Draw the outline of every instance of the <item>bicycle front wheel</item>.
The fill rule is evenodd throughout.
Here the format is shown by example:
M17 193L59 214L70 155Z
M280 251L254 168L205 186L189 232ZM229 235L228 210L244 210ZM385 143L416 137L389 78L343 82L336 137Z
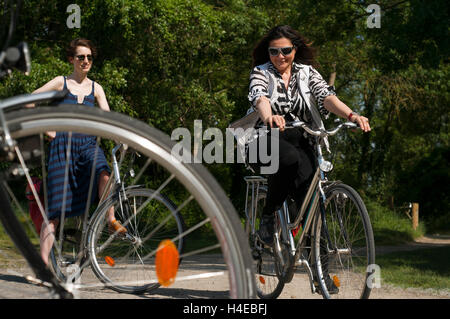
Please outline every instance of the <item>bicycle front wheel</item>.
M122 199L117 196L110 197L94 215L88 234L88 247L93 269L98 278L113 289L119 292L132 293L141 293L159 288L159 283L148 283L156 280L155 267L155 258L152 252L156 251L160 242L168 238L174 242L180 255L182 255L184 243L183 233L185 228L183 219L176 206L170 199L149 189L135 188L128 188ZM110 209L115 209L117 217L124 221L131 220L126 226L128 234L125 238L112 235L106 221L106 215ZM105 249L101 249L112 236L113 240Z
M369 298L372 286L369 277L373 272L375 261L375 247L372 228L367 210L359 194L350 186L343 184L335 184L328 187L325 191L326 201L322 207L323 211L316 214L316 219L313 242L315 263L320 291L325 299L338 298L362 299ZM320 205L317 209L321 210Z
M72 105L61 105L57 107L41 107L8 112L4 115L12 137L17 142L15 160L11 161L7 171L11 190L22 189L31 181L31 175L41 178L44 182L42 203L40 213L44 219L58 218L60 226L81 207L85 214L91 214L96 208L97 203L107 197L111 184L101 184L103 180L99 167L105 172L111 165L111 149L119 143L125 145L118 160L118 172L122 177L129 166L138 173L126 181L127 185L145 184L146 188L154 189L156 194L162 194L171 200L185 219L186 229L182 235L186 248L179 257L190 261L185 268L179 267L175 283L181 290L184 286L188 297L192 281L203 297L217 297L248 298L254 295L254 283L249 250L244 233L236 212L223 190L204 166L179 160L172 152L175 143L165 134L137 120L116 112L106 112L96 108ZM89 297L89 290L85 291L82 287L93 288L99 286L97 277L86 269L90 263L89 257L80 267L79 272L84 269L79 286L80 292ZM58 173L46 169L51 164L47 156L49 147L63 160ZM31 227L27 234L32 238L35 249L39 250L39 235ZM50 145L46 138L48 131L60 132ZM56 246L61 239L59 234L54 234ZM109 169L109 183L113 180L114 173ZM158 283L157 277L145 284ZM140 154L140 158L131 157L136 151ZM57 207L57 216L49 216ZM148 263L154 252L147 253ZM58 206L53 203L56 199L62 205ZM78 198L86 198L83 204ZM15 201L19 206L23 200ZM51 190L55 183L58 188Z

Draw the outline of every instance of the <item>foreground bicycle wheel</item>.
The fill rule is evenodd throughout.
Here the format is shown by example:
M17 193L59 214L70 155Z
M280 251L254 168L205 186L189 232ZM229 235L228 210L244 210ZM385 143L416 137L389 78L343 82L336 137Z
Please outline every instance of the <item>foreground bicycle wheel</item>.
M154 254L162 240L169 238L176 244L179 255L183 253L184 240L183 235L185 228L183 219L176 206L168 198L149 189L131 188L125 191L125 200L120 202L118 198L109 198L102 206L93 217L87 238L89 254L91 256L92 268L99 279L116 291L128 293L141 293L159 288L159 283L147 284L155 279L155 258ZM124 225L129 218L129 222L126 227L128 231L127 236L113 236L109 230L105 217L110 208L114 209ZM110 239L114 239L110 245L103 249L104 244ZM123 215L119 210L124 210Z
M252 201L251 196L247 201L247 209L256 209L255 215L246 219L246 230L249 240L250 248L252 252L254 272L255 272L255 279L258 297L262 299L276 299L281 293L285 284L278 274L279 271L277 262L275 258L273 249L265 246L259 241L257 233L259 230L259 225L266 199L267 193L267 188L264 186L260 186L256 195L256 198ZM252 207L253 204L257 207Z
M67 153L61 155L67 158L77 155L71 151L75 143L70 137L79 134L87 134L96 138L95 155L102 149L109 162L109 152L114 145L121 143L142 155L133 165L137 172L136 177L127 184L144 183L146 187L154 189L156 193L166 195L176 206L179 213L185 217L186 229L181 236L185 244L185 250L179 257L184 259L180 266L175 282L181 290L194 280L199 288L199 295L206 297L219 297L248 298L254 295L254 284L249 249L245 242L245 236L234 208L223 191L208 171L202 165L185 163L178 160L171 154L173 143L166 135L136 120L120 114L87 107L69 105L71 106L43 107L7 112L6 119L12 138L18 141L15 160L9 163L7 170L8 184L13 194L18 194L24 189L31 176L37 176L47 182L46 131L68 132ZM89 296L90 291L83 288L105 287L88 268L90 261L90 257L80 267L83 272L79 283L80 292ZM91 174L89 181L89 194L85 214L91 214L96 205L94 199L101 196L94 191L97 187L95 174ZM125 150L120 159L119 170L124 170L131 162ZM39 249L39 237L30 231L27 233L37 252ZM68 211L70 199L64 190L61 195L64 206ZM64 176L60 176L63 189L69 184L68 168ZM146 285L158 284L158 278L142 278ZM59 224L63 225L70 218L70 213L59 216ZM40 206L47 207L48 190L44 184L44 203ZM55 234L55 246L61 239L59 234ZM144 262L150 262L152 252ZM18 195L17 202L20 207L21 199ZM95 171L89 167L88 172Z
M325 192L326 198L324 214L317 214L313 240L316 269L318 276L319 288L324 298L348 298L352 299L369 298L371 287L368 279L372 273L375 262L375 248L372 228L367 210L362 200L356 191L346 184L336 184L328 187Z

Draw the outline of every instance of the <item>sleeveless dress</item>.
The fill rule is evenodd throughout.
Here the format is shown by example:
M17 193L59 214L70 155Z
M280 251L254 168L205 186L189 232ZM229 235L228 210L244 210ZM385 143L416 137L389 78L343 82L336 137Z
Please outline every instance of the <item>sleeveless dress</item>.
M85 212L91 177L93 164L95 163L95 175L92 188L91 197L91 204L98 199L98 184L100 173L103 171L111 172L103 152L97 144L96 137L79 133L72 133L70 140L70 148L69 157L67 160L67 152L69 144L69 132L57 132L55 138L51 141L49 149L48 166L48 218L53 219L58 218L64 210L66 217L72 217L81 215ZM94 107L95 100L94 91L94 82L93 80L91 93L85 97L82 104L79 104L77 96L69 92L65 99L58 104L73 104L84 105L88 107ZM64 185L66 166L68 160L68 176L66 191L64 193ZM64 77L64 89L67 89L66 77Z

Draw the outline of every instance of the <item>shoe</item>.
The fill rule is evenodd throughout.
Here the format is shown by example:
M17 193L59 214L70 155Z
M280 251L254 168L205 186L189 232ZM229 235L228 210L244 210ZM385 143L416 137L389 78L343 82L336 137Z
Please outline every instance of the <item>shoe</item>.
M260 222L258 234L259 239L266 245L270 246L273 245L274 227L274 216L271 216L263 215Z
M325 282L328 292L330 295L337 294L339 293L339 289L335 284L333 280L331 279L329 275L327 275L326 279L325 277ZM318 293L322 295L322 291L318 282L317 278L314 275L314 283L316 286L318 290Z
M108 229L110 234L113 234L117 233L117 235L122 237L123 236L127 233L127 229L118 221L115 219L108 225Z
M325 281L327 288L329 294L337 294L339 292L339 288L335 285L334 281L331 279L329 275L328 275L325 280Z

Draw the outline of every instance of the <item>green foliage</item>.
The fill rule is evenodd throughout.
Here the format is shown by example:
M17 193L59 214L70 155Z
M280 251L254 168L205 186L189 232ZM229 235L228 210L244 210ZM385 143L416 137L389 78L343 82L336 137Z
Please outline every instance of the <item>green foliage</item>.
M450 147L436 147L427 155L423 157L410 168L401 172L398 178L398 184L403 185L402 189L399 190L398 195L399 199L405 201L410 200L419 203L419 208L421 218L427 219L435 230L440 230L447 229L450 225L449 215L450 209L450 172L449 167ZM438 217L439 223L435 222Z
M82 36L91 39L97 44L99 53L90 76L103 86L112 109L140 119L169 134L177 127L193 128L193 120L201 119L204 127L217 127L223 131L229 122L243 116L248 106L247 95L252 48L268 29L279 24L288 24L299 30L318 50L319 70L326 80L336 63L336 90L340 99L353 109L369 118L373 129L370 134L348 132L330 139L335 170L330 177L342 180L383 205L393 202L398 206L419 197L422 216L438 220L448 213L448 190L431 181L448 182L448 154L436 150L446 150L449 146L448 117L449 113L448 16L448 2L443 0L377 1L381 9L381 28L369 29L366 24L368 14L365 8L374 1L325 0L320 2L309 0L274 1L258 0L230 0L224 1L202 0L145 0L76 1L81 9L81 28L69 29L66 25L68 0L58 1L29 0L24 2L13 44L25 39L29 43L32 54L32 72L29 78L14 72L14 79L4 79L0 85L0 97L30 92L56 76L69 74L72 68L66 61L64 49L71 39ZM208 166L238 207L242 201L244 167L236 164L216 164ZM332 117L325 126L335 126ZM432 197L427 196L429 188L434 192Z

